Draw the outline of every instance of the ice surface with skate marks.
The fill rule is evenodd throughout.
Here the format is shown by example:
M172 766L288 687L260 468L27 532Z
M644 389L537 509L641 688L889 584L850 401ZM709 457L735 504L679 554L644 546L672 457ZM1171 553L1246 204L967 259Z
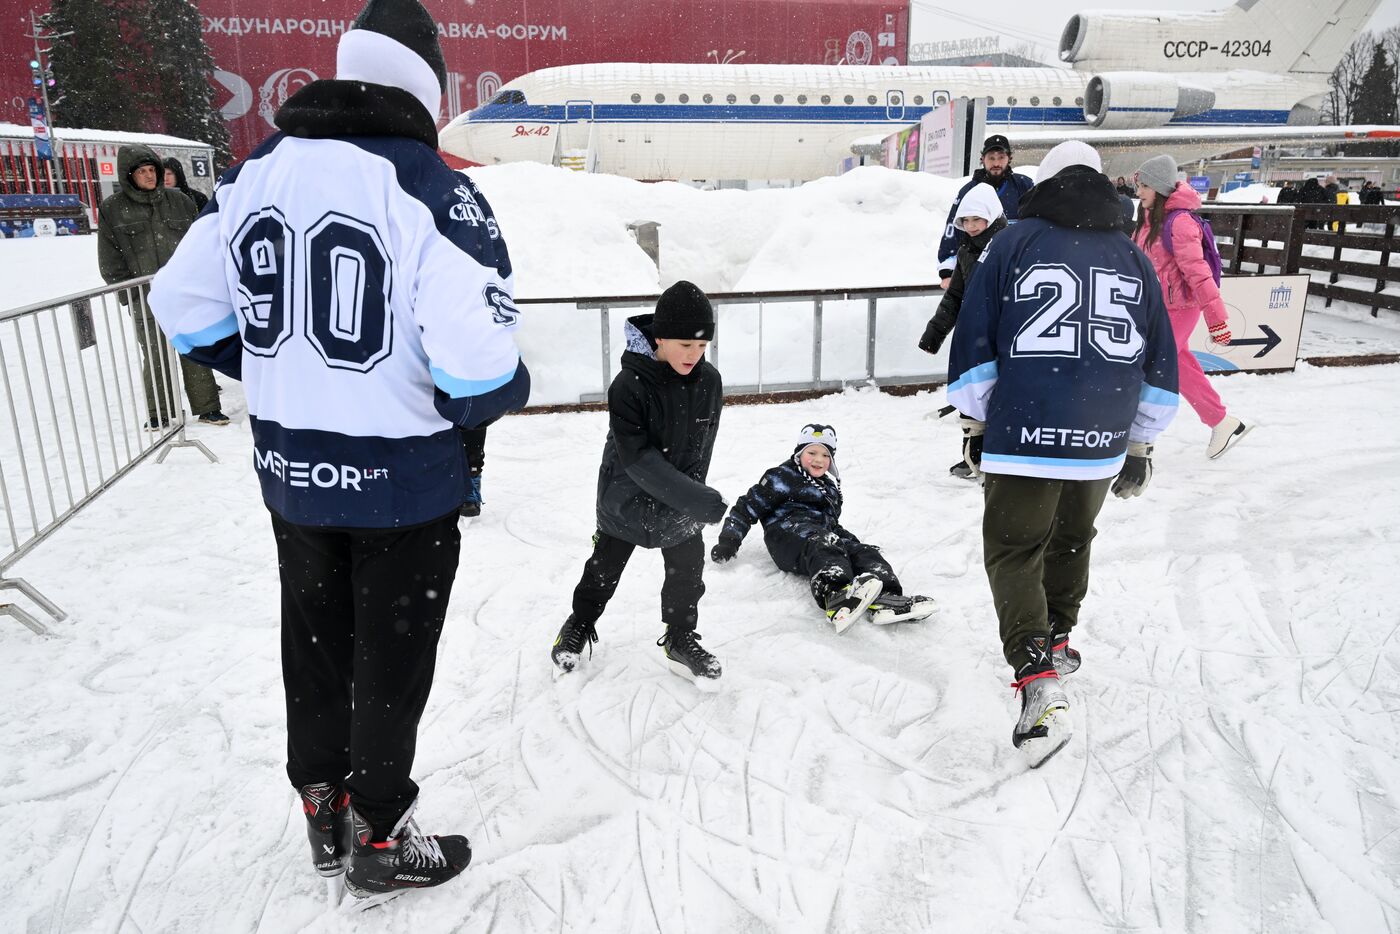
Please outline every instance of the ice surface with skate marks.
M15 625L0 625L0 819L12 844L0 868L8 930L46 932L972 931L1351 932L1400 930L1400 771L1392 738L1399 705L1400 365L1346 370L1302 367L1293 375L1229 377L1217 385L1232 409L1262 426L1220 461L1204 458L1206 431L1186 409L1157 445L1153 482L1142 498L1105 504L1077 646L1085 665L1065 681L1076 729L1071 743L1038 771L1028 771L1009 741L1018 706L998 645L981 558L979 488L946 474L961 445L957 426L922 416L944 403L940 394L897 399L863 391L795 404L726 409L710 479L731 500L786 453L794 426L817 420L841 429L846 527L883 550L909 591L931 595L940 611L928 624L831 631L803 579L775 571L756 531L731 563L706 566L699 629L726 671L712 696L667 671L658 646L661 556L638 550L579 670L555 682L548 652L591 544L596 459L607 427L603 414L510 417L490 430L484 514L469 525L415 767L424 831L467 833L476 853L470 870L439 890L411 893L362 915L329 910L285 776L274 544L252 472L246 417L234 388L224 394L233 427L191 429L221 456L213 466L187 452L139 468L16 568L72 614L46 641ZM1342 438L1336 414L1358 408L1369 410Z

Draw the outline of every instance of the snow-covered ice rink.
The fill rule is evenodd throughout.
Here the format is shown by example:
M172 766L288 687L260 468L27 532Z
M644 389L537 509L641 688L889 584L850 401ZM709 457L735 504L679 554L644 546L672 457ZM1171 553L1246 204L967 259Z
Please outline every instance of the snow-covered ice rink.
M1028 772L1008 742L1015 707L980 560L978 488L946 475L959 447L956 426L928 418L941 395L895 398L864 390L807 402L726 409L711 479L731 500L786 454L795 428L812 419L838 426L848 527L884 548L910 589L935 596L941 611L927 624L831 632L798 580L775 571L755 533L730 565L708 567L700 631L727 668L719 695L703 695L664 668L658 647L660 556L639 550L600 629L599 650L580 674L554 682L547 653L589 546L596 467L607 423L602 413L510 417L490 432L483 517L469 524L416 767L424 827L470 835L476 861L461 880L354 917L329 910L282 767L284 739L273 540L253 475L245 410L230 389L232 427L193 429L222 459L214 466L189 449L139 468L17 568L73 614L45 641L12 624L0 627L6 674L0 681L0 814L9 844L0 866L7 930L34 932L278 931L1021 931L1384 932L1400 927L1400 776L1396 753L1400 540L1400 366L1330 369L1301 366L1297 374L1219 379L1229 407L1260 427L1221 461L1204 458L1206 431L1187 409L1157 447L1155 479L1143 499L1106 504L1078 643L1086 664L1068 683L1078 733L1042 770Z
M1323 369L1304 364L1293 374L1217 378L1225 402L1258 429L1219 462L1204 458L1207 433L1186 406L1157 447L1155 477L1143 499L1106 503L1078 645L1086 663L1068 682L1077 735L1045 768L1029 772L1009 744L1016 709L981 563L979 489L946 474L960 447L957 425L930 418L943 394L896 398L864 390L798 403L725 409L710 479L731 501L789 452L794 432L808 420L837 426L848 528L885 549L909 590L934 596L940 611L930 623L833 633L800 581L775 571L756 532L731 564L707 567L700 631L726 665L721 693L705 696L665 669L659 652L660 555L638 551L605 618L596 654L580 673L554 682L548 652L589 548L603 413L509 417L489 433L484 516L470 523L416 760L424 829L470 835L476 859L462 879L357 916L329 909L286 778L274 544L255 478L241 390L224 379L232 426L190 428L221 460L211 465L189 448L141 465L14 568L72 614L45 640L0 617L0 905L0 930L40 934L192 932L898 932L1151 932L1353 934L1400 931L1400 687L1400 365ZM866 171L784 192L706 192L512 165L478 173L508 236L523 296L647 293L684 276L708 289L909 285L931 282L930 255L955 183L916 174ZM97 284L93 240L0 243L8 307ZM1309 312L1303 356L1400 352L1400 326L1355 308ZM660 274L624 232L636 218L663 223ZM547 336L526 349L563 395L575 387ZM593 374L598 358L592 342L574 353ZM907 350L918 333L880 332ZM863 330L828 337L862 346Z

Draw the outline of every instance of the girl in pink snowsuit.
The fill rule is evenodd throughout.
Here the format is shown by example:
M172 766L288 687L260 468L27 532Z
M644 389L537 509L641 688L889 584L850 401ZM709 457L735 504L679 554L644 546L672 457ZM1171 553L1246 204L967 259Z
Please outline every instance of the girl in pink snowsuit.
M1150 258L1160 281L1178 349L1179 390L1212 433L1207 452L1209 457L1217 458L1250 430L1240 419L1230 415L1187 344L1203 312L1213 344L1228 345L1231 338L1228 313L1203 252L1201 228L1186 212L1198 212L1202 202L1196 191L1177 179L1176 160L1167 154L1145 162L1137 174L1139 216L1133 239ZM1172 216L1170 236L1173 251L1167 252L1164 227L1168 215L1179 209L1182 213Z

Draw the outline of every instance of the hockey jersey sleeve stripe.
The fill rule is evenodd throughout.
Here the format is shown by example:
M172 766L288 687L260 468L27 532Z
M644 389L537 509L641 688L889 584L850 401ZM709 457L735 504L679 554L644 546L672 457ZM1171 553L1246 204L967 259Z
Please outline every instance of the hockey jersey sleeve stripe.
M997 454L983 452L982 469L988 473L1036 477L1050 479L1083 480L1097 480L1115 476L1121 471L1125 456L1091 461L1063 458L1033 457Z
M1175 409L1180 401L1177 393L1166 390L1144 383L1140 393L1140 403L1144 403L1168 407Z
M1147 443L1152 442L1168 426L1175 416L1179 402L1179 395L1145 383L1141 390L1138 408L1129 431L1129 441Z
M989 400L998 379L998 362L993 360L966 371L947 388L947 398L961 413L979 421L986 421Z
M188 354L196 348L209 347L221 340L239 332L235 313L230 313L224 319L198 331L188 334L177 334L171 339L175 349L182 354Z
M434 384L452 399L459 399L482 395L509 383L514 377L518 368L518 364L508 372L492 378L474 380L457 378L435 366L430 368Z

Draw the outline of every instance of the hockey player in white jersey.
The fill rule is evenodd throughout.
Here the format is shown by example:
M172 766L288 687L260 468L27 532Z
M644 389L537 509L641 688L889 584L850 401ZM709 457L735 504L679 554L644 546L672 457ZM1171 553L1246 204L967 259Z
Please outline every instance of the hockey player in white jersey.
M509 255L490 207L471 181L449 169L437 154L436 124L446 73L433 18L416 0L370 0L338 44L337 79L312 82L288 99L275 118L280 130L219 180L215 195L151 288L150 302L162 327L182 353L244 382L254 445L254 462L277 540L282 588L282 654L288 725L288 776L301 795L316 869L328 877L348 870L345 887L356 896L382 895L443 883L465 869L472 852L465 836L423 836L412 819L418 788L410 777L419 721L432 684L436 649L458 563L457 516L468 485L460 433L525 404L530 380L511 333L517 322Z

